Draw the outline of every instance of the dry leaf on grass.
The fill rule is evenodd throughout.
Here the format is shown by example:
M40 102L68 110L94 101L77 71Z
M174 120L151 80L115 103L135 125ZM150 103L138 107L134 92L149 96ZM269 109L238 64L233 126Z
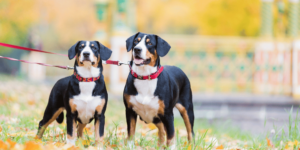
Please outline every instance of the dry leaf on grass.
M25 146L24 150L43 150L42 146L39 144L35 142L31 141L30 141L26 143L25 142Z
M217 149L224 149L224 146L222 145L220 145L215 148Z
M8 145L4 142L0 140L0 149L8 149Z

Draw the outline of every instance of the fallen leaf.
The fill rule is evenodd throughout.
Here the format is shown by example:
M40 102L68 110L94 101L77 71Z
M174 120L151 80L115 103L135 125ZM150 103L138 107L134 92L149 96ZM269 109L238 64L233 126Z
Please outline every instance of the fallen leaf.
M12 139L7 139L8 144L9 142L10 148L13 148L16 144L16 142L12 141L10 140Z
M269 147L273 147L274 146L271 140L267 138L266 137L267 143L267 144Z
M0 125L0 132L2 132L2 127Z
M0 140L0 149L2 149L6 150L8 147L8 145L4 142Z
M67 149L68 150L79 150L79 147L72 146Z
M90 145L90 141L88 140L82 140L82 144L84 145L88 145L86 146Z
M295 147L296 146L300 143L296 140L294 142Z
M188 150L192 150L192 146L190 144L187 149Z
M156 126L154 124L150 123L148 126L148 128L152 130L156 129Z
M224 149L223 145L220 145L215 148L217 149Z
M39 144L35 142L31 141L30 141L26 143L25 142L25 146L24 150L43 150L42 146Z
M117 146L118 145L114 144L110 146L113 148L116 148Z

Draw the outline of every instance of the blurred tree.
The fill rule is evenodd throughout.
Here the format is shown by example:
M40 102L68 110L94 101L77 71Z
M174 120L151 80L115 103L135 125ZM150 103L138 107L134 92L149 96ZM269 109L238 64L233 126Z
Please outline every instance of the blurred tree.
M26 1L19 1L1 0L0 3L0 41L2 42L20 45L21 44L25 45L24 41L27 39L28 28L36 22L38 18L37 16L38 16L36 4L36 0ZM0 54L7 52L8 52L8 48L1 47Z
M238 36L255 36L259 34L260 20L260 0L249 0L245 1L235 0L162 0L140 1L137 0L137 19L139 32L140 31L159 33L167 33L190 34L215 35Z

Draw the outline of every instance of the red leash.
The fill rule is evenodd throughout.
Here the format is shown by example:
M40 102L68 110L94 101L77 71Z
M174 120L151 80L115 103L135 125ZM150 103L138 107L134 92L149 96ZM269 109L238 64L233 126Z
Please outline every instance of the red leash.
M0 46L11 48L22 50L29 51L39 52L43 53L54 54L63 56L67 56L68 55L56 53L44 51L43 50L39 50L25 47L18 46L9 44L3 43L0 42ZM31 64L36 64L44 66L55 67L65 69L74 69L73 67L65 66L55 65L47 64L43 63L31 62L24 60L20 60L13 58L8 57L0 56L0 58L4 58L5 59L14 61L18 61ZM129 62L125 63L117 61L107 60L108 61L103 61L104 64L111 64L120 66L121 65L129 65Z
M43 50L39 50L25 47L18 46L4 43L0 43L0 46L11 48L22 50L29 51L39 52L44 53L54 54L64 56L68 56L68 55L56 53L44 51Z
M5 59L14 61L18 61L31 64L36 64L44 66L55 67L65 69L69 69L67 70L72 69L73 69L73 67L65 66L55 65L47 64L43 63L31 62L24 60L20 60L13 58L0 56L0 58L4 58Z

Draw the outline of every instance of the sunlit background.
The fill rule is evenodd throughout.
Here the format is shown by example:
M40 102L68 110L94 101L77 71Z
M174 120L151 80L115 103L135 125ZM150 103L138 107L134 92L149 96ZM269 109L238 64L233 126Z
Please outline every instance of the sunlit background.
M298 108L300 97L300 5L299 0L146 0L40 0L20 1L0 0L0 42L65 54L71 46L80 40L97 40L113 50L112 60L119 60L125 62L131 60L130 53L126 52L125 42L128 37L138 32L157 34L168 42L172 47L168 55L160 59L163 65L173 65L181 68L189 77L194 97L196 118L202 118L222 124L223 120L229 119L233 121L233 125L248 131L259 134L271 131L273 122L280 126L287 122L289 114L285 111L293 106ZM72 70L68 70L21 63L0 59L0 72L8 81L16 79L39 85L47 85L51 87L59 78L73 74ZM0 47L0 55L35 62L73 66L74 61L62 56L23 51ZM104 74L109 93L117 100L122 101L122 93L129 70L128 66L122 66L104 65ZM296 113L295 108L292 113ZM265 124L266 119L269 123Z

